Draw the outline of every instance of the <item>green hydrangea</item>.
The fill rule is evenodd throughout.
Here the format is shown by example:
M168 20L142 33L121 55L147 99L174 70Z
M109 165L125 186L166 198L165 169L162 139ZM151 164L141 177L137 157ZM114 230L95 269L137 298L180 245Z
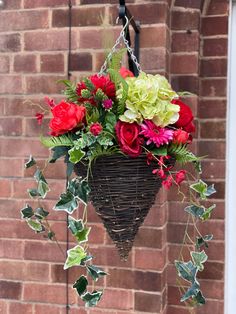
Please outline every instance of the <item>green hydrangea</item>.
M178 113L180 109L178 105L171 104L171 100L179 97L172 89L169 83L165 77L160 75L153 75L142 72L138 77L130 77L126 79L129 87L128 92L126 103L126 110L123 115L120 116L120 120L127 122L136 122L140 123L145 119L153 120L156 125L163 127L176 122L179 117ZM119 90L117 96L119 97L120 92Z

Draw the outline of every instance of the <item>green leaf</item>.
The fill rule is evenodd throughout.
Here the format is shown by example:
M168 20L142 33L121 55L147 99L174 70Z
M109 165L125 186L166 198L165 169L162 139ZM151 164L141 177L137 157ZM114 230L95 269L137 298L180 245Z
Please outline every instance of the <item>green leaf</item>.
M201 246L205 246L207 249L209 246L207 242L213 239L213 235L211 234L209 235L207 235L203 237L196 237L196 241L195 245L198 250L199 248L200 250Z
M86 291L88 284L87 278L83 275L81 276L80 277L75 283L74 282L73 288L77 290L77 293L81 296Z
M94 96L94 100L98 103L102 103L106 98L107 100L107 97L102 90L103 89L98 88L95 95Z
M208 197L215 193L216 193L216 191L214 187L214 184L211 185L207 187L207 191L205 193L206 196Z
M207 190L208 188L206 183L200 179L198 182L191 185L190 184L190 188L199 194L201 199L206 199L207 194Z
M75 236L79 243L83 243L88 241L88 236L91 230L91 227L87 228L85 228L81 231L78 231Z
M88 112L87 110L86 117L86 122L87 120L88 125L92 123L97 122L99 119L99 115L100 117L98 109L95 107L94 107L89 111L92 111L88 113Z
M64 93L68 100L73 101L71 102L76 102L78 100L78 96L76 92L76 84L75 84L69 80L59 80L58 83L62 83L66 86L66 90L65 88Z
M183 296L182 295L181 302L183 302L190 298L195 296L195 298L198 294L200 287L199 283L195 282L194 282Z
M71 137L71 136L63 134L64 135L52 137L45 137L41 136L40 139L41 143L45 146L49 148L52 148L62 146L70 146L72 147L74 145L73 140Z
M87 147L89 147L95 143L96 141L96 137L89 132L87 133L83 133L81 134L81 138L77 139L79 140L74 141L74 144L76 148L82 150Z
M93 92L95 88L94 84L93 84L89 78L84 78L83 81L85 84L87 89L91 92Z
M97 304L100 300L103 294L103 291L96 291L96 290L91 293L88 292L82 295L81 297L84 302L85 300L85 306L88 307L92 307L97 305Z
M41 170L37 169L34 175L34 177L36 180L38 184L37 190L39 195L43 198L45 198L48 192L49 191L50 191L48 184Z
M53 153L51 159L50 157L49 163L55 163L57 159L61 158L61 157L66 155L68 151L69 148L66 146L60 146L52 148Z
M164 146L150 150L154 155L161 156L166 156L167 154L167 147L165 146Z
M21 212L22 218L31 218L34 214L32 207L27 204L26 203L26 207L22 209L21 208Z
M47 235L47 237L50 241L51 240L54 238L55 234L54 232L50 231L49 231Z
M93 258L93 256L89 255L86 256L86 257L81 260L81 266L86 266L86 264L87 262L92 260Z
M214 210L216 206L214 203L211 207L207 208L201 217L201 219L205 221L209 219L211 216L213 210Z
M204 305L206 302L205 298L204 297L201 292L202 291L199 291L196 297L193 298L196 303L196 304L200 305Z
M72 174L74 169L74 164L70 162L67 162L66 172L66 176L69 178Z
M27 191L30 197L32 198L36 197L41 196L38 190L36 189L27 189Z
M41 207L37 208L36 207L35 213L35 217L39 218L37 219L42 219L48 216L49 212L45 210Z
M82 97L86 99L90 98L92 95L90 91L86 89L82 89L81 94Z
M30 218L26 220L28 225L30 225L28 226L36 232L36 233L43 232L45 229L43 225L37 220L34 220Z
M175 266L177 270L179 277L183 278L183 279L192 283L197 282L196 279L196 275L198 271L198 268L191 262L193 261L185 262L179 261L175 261Z
M70 157L69 158L70 162L76 164L74 163L78 163L85 155L85 153L79 149L78 149L75 147L74 147L68 151Z
M184 210L195 217L200 218L201 218L205 211L205 210L204 206L200 206L190 205L191 206L187 206Z
M100 133L97 137L97 142L102 146L105 148L109 147L107 146L111 146L113 145L112 136L104 132Z
M26 169L27 169L35 165L36 163L36 162L32 156L31 154L29 158L29 160L24 164L26 165L24 165Z
M90 188L87 181L85 179L81 180L78 176L70 181L68 185L68 189L75 197L81 201L86 205L88 202L88 196L90 192Z
M64 269L67 269L73 266L77 266L81 265L81 261L86 257L86 252L85 252L83 247L79 245L78 245L67 251L67 259L64 265Z
M76 208L77 208L79 204L78 205L78 201L76 198L70 191L65 191L67 192L63 193L60 195L60 199L56 204L53 209L56 210L61 210L65 211L69 214L72 214Z
M104 270L93 265L88 265L87 268L88 273L92 278L95 281L97 281L99 278L104 276L108 274L104 271Z
M83 231L82 230L84 229L84 225L82 219L77 220L75 219L71 216L69 216L68 219L68 227L71 231L74 236L77 232Z
M183 164L191 162L196 162L202 159L198 157L188 150L187 146L182 144L171 144L168 148L168 154L173 155L178 162Z
M204 270L204 266L203 263L205 263L207 261L208 257L205 252L204 250L200 252L193 252L195 251L190 252L194 265L198 268L199 271L203 271Z
M107 112L105 118L105 129L110 132L113 133L114 133L114 129L117 121L116 115L112 112Z
M124 49L119 49L119 50L113 53L111 61L110 61L108 66L109 68L114 70L118 72L121 66L122 59L124 55L127 50L126 48L122 48Z

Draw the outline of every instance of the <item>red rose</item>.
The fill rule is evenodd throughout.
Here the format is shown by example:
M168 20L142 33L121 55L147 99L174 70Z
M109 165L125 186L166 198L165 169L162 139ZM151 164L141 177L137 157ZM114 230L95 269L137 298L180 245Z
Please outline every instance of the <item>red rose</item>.
M62 100L59 104L54 106L51 110L53 117L50 122L49 126L52 130L51 135L57 136L65 133L73 129L80 123L81 123L85 116L86 112L86 111L85 107L77 105L73 103L68 103Z
M131 71L124 67L121 67L119 71L120 75L124 78L129 77L134 77L134 75Z
M188 142L189 138L189 133L186 132L186 131L179 129L175 131L174 132L173 142L179 144L184 144Z
M95 74L95 75L89 77L89 79L92 83L94 86L94 90L92 91L92 95L95 95L98 89L101 89L105 95L109 98L114 99L116 94L116 90L115 85L110 79L109 76ZM87 89L86 84L83 82L82 82L77 85L77 87L76 92L79 97L79 101L83 102L86 101L90 102L92 105L96 105L96 104L93 98L89 98L87 99L83 98L81 94L82 90Z
M138 124L136 123L129 123L118 121L115 127L117 137L120 147L121 150L125 153L132 157L136 157L140 155L142 150L141 144L142 140L139 136L140 128Z
M96 123L91 124L90 129L89 129L91 133L95 136L99 135L102 131L103 129L102 125L100 123L96 122Z
M172 100L173 105L174 104L179 105L180 109L179 114L179 119L175 124L175 125L177 128L181 128L187 132L190 133L195 132L195 126L192 121L193 121L194 118L191 110L190 107L185 104L180 100L179 99L176 99Z

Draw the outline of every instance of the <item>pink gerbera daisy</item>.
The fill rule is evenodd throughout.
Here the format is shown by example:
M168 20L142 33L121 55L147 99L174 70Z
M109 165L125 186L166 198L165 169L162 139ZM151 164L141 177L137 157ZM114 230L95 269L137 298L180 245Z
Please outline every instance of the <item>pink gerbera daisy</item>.
M139 133L145 136L144 137L148 138L147 145L151 144L152 142L158 147L165 144L169 144L170 141L173 140L174 131L166 128L162 128L156 125L150 120L145 120L143 124L141 126L142 131Z

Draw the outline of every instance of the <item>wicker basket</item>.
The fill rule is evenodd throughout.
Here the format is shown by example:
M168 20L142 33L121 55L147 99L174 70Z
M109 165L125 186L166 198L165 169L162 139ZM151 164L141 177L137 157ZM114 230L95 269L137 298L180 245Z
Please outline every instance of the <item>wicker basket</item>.
M108 233L116 245L122 260L126 260L131 249L136 235L140 226L143 222L155 200L156 195L160 188L162 180L157 176L152 174L152 170L157 167L156 163L152 166L148 166L146 162L146 155L142 155L137 158L131 158L116 153L115 155L102 157L98 158L91 168L91 175L89 179L89 183L91 188L90 199L97 213L101 218ZM75 166L75 173L83 177L86 175L87 168L80 163Z

